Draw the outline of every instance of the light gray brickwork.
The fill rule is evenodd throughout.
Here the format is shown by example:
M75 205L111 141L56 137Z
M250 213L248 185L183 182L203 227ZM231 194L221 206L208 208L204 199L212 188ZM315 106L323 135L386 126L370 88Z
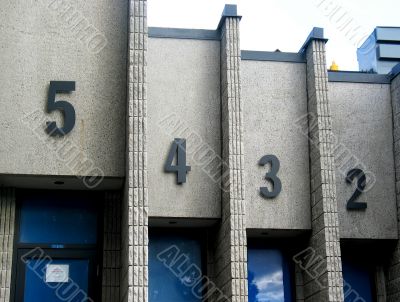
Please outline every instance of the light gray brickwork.
M221 77L222 143L222 153L226 168L223 172L222 219L216 239L214 273L217 285L232 302L247 301L247 246L245 221L244 170L243 164L244 160L243 149L243 105L241 101L240 60L239 24L240 20L236 13L236 6L226 5L220 25L221 35Z
M121 233L121 197L119 192L107 192L105 197L103 223L103 256L102 279L102 302L119 301L120 289L120 273Z
M124 202L122 210L123 215L122 219L123 223L122 238L126 238L122 245L121 294L121 301L127 301L144 302L148 301L148 204L147 171L146 127L147 113L147 90L146 69L148 32L147 23L147 0L131 0L129 10L129 43L128 68L127 133L127 169Z
M13 252L14 236L15 214L15 194L14 189L6 188L0 188L0 302L9 302L10 296L12 266Z
M398 221L400 220L400 73L392 80L391 87L392 110L393 114L393 135L395 163L396 194L397 205ZM387 293L387 301L390 302L400 301L400 244L398 241L397 244L390 260L386 281Z
M342 272L338 215L336 195L335 169L333 153L332 134L332 126L328 96L328 77L325 56L325 40L321 38L311 38L306 46L308 105L309 120L311 187L312 231L310 245L322 259L317 265L319 274L316 280L308 274L304 274L304 297L306 302L317 302L327 301L332 302L343 301L343 281Z

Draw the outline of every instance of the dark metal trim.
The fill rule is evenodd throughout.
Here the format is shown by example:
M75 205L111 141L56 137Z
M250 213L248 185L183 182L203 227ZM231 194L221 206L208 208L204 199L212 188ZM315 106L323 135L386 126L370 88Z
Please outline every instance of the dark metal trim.
M221 27L227 17L230 17L239 18L240 21L242 17L237 14L237 5L231 4L226 4L224 7L221 18L217 27L217 30L220 30Z
M150 38L163 38L182 39L186 39L209 40L213 40L220 41L220 35L219 31L215 30L194 29L178 28L172 28L152 27L148 27L148 34Z
M299 53L301 53L305 52L306 49L311 41L316 40L321 40L325 42L325 43L329 40L325 38L324 37L324 28L314 27L308 36L302 47L300 48Z
M392 79L393 79L398 75L400 74L400 63L399 63L393 67L390 73L391 80Z
M306 59L304 55L305 54L300 53L280 52L257 51L242 50L241 52L241 56L242 60L268 61L288 62L301 63L306 63Z
M389 75L381 74L363 73L359 72L345 71L328 71L328 81L331 82L346 82L361 83L384 84L390 84L391 80L391 78Z

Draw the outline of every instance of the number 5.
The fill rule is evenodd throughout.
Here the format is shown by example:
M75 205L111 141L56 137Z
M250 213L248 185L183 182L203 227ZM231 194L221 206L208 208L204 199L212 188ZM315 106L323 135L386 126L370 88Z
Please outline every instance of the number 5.
M46 112L50 113L56 110L62 111L64 116L64 127L60 128L57 127L56 122L46 122L47 127L46 131L50 136L54 136L58 135L63 136L68 133L72 130L75 124L75 111L73 106L69 103L65 101L55 101L56 93L61 92L68 92L75 91L75 81L50 81L50 83L48 95Z

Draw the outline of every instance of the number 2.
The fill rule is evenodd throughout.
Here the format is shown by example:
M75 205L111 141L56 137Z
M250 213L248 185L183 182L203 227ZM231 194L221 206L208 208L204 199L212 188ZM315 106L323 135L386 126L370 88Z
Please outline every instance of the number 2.
M353 182L354 178L357 178L357 187L355 191L350 198L347 203L347 209L350 210L366 209L367 207L367 203L363 202L355 202L359 197L362 193L366 186L366 177L364 173L361 169L355 168L356 169L351 169L347 174L346 178L346 182L351 184Z
M57 127L56 122L46 122L47 127L46 131L50 136L54 136L58 135L63 136L68 133L72 130L75 124L75 111L73 106L69 103L65 101L55 101L55 97L57 92L68 92L75 91L75 81L50 81L50 84L48 94L46 113L50 113L56 110L62 111L64 116L64 127L60 128Z

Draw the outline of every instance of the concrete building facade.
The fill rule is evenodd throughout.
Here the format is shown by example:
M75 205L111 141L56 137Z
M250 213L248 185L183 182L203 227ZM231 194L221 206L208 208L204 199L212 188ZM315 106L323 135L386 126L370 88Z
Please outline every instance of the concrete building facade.
M399 197L400 119L400 69L398 65L386 74L326 70L326 41L322 28L313 28L298 53L241 50L240 44L240 19L235 5L226 5L216 30L182 29L147 27L147 0L123 1L116 6L112 1L78 3L44 0L38 3L8 3L0 10L2 50L0 58L4 70L1 74L0 191L0 302L23 301L275 301L400 301Z

